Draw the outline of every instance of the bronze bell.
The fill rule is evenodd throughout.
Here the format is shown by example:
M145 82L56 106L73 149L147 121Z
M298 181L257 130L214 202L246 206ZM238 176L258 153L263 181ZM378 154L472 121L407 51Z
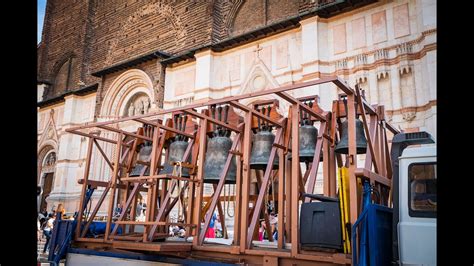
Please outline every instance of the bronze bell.
M204 183L218 183L230 150L232 146L232 141L227 135L221 136L217 135L209 139L207 146L207 150L205 159L204 170ZM233 155L228 173L227 173L225 181L226 184L236 184L236 159Z
M269 161L270 153L274 142L275 136L272 132L265 130L261 130L254 135L250 161L250 169L258 169L265 170ZM279 161L276 155L273 164L273 169L278 169Z
M359 154L364 154L366 153L367 145L367 141L364 133L363 122L358 119L356 119L356 153ZM348 123L347 118L343 123L342 121L342 126L341 139L337 145L336 144L335 151L337 153L344 154L348 154L349 152L348 133Z
M132 170L129 175L131 177L136 176L140 176L141 173L143 169L143 168L147 166L141 163L140 162L140 161L149 163L151 158L152 147L152 143L150 141L146 141L145 143L140 145L139 151L137 159L137 162ZM148 166L144 174L142 175L149 175L149 166Z
M186 141L182 140L178 140L173 142L169 145L168 160L164 165L164 167L160 174L172 174L173 172L174 167L173 163L178 162L182 162L184 155L189 143ZM181 176L184 177L189 177L189 169L184 167L182 167L181 172ZM191 164L191 156L188 156L188 158L187 162Z
M312 162L315 153L315 149L317 141L318 132L317 128L310 123L306 123L299 128L299 154L300 162ZM323 160L322 152L321 150L320 157L320 162L324 161ZM292 156L290 152L287 158L291 160Z

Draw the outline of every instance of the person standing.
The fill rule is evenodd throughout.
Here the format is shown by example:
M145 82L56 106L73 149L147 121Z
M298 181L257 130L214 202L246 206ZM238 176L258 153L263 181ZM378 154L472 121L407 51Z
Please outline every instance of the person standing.
M59 221L60 220L64 219L66 215L65 216L65 211L64 207L62 203L59 203L56 212L56 218L57 216Z
M209 227L206 232L206 238L215 238L215 228L214 230L215 221L217 218L217 217L216 213L213 213L213 217L212 215L209 225Z
M43 233L46 238L46 242L43 249L43 253L46 253L46 250L49 250L49 246L53 228L54 224L55 216L55 214L49 214L49 218L46 222L46 224L43 230Z
M119 216L122 212L122 207L121 203L117 203L117 206L114 211L114 216Z
M137 205L136 210L136 214L137 220L141 219L143 208L143 200L144 199L140 198L139 203Z

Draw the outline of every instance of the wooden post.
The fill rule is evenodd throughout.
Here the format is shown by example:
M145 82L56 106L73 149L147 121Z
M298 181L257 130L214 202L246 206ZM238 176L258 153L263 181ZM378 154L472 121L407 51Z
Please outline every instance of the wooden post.
M284 153L283 149L279 149L278 152L279 159L278 178L278 221L277 230L278 234L277 247L279 249L283 249L284 245L284 235L285 237L284 230L284 218L283 220L284 212L284 184L285 158L283 154Z
M219 215L220 221L221 219L221 224L223 231L223 237L226 239L228 239L227 228L225 224L225 214L223 210L221 202L219 198L220 198L220 194L219 192L219 196L217 200L217 207ZM213 188L216 193L217 189L217 184L213 184ZM225 205L225 202L224 203Z
M378 161L379 166L380 164L379 158L380 152L379 148L378 150L379 144L378 138L379 134L377 134L377 119L375 115L370 115L369 127L369 131L371 136L371 139L374 140L374 154L371 153L370 149L367 150L367 151L365 163L364 169L365 168L371 171L372 167L372 158L374 158L374 160Z
M196 190L194 209L194 216L193 223L197 225L195 231L193 239L193 246L198 246L198 238L200 231L200 226L201 222L200 218L202 206L202 200L203 190L204 182L203 184L204 172L204 166L205 156L207 144L207 125L208 121L205 117L204 119L200 119L199 146L199 153L198 158L199 158L197 175Z
M297 104L293 104L292 113L291 133L292 139L291 146L293 157L292 155L291 170L291 180L292 184L291 191L291 218L292 222L291 233L291 255L296 256L299 252L299 221L298 217L299 203L299 184L298 179L300 175L300 163L298 153L299 155L299 114L300 110Z
M236 174L235 194L234 201L235 199L234 218L234 226L233 245L238 246L240 245L240 237L239 239L241 227L240 224L241 223L240 219L242 196L241 198L242 178L242 156L238 155L237 157ZM239 151L242 152L242 141L239 146Z
M158 154L157 153L160 146L161 142L159 142L160 131L156 129L153 133L152 151L150 161L150 175L154 175L156 171L157 161ZM150 222L152 219L153 209L154 204L151 202L156 201L156 194L152 192L154 192L156 186L158 186L157 182L153 180L148 180L152 182L150 182L147 195L147 207L145 219L146 222ZM148 242L147 236L149 229L149 225L144 225L143 238L143 242ZM164 139L164 133L163 136ZM161 150L160 153L161 155Z
M356 139L355 125L356 113L354 103L355 94L347 94L347 103L348 111L347 115L348 123L348 136L349 152L348 156L349 164L349 174L350 210L350 216L351 226L355 223L358 217L358 211L357 188L357 180L355 174L355 170L357 167Z
M252 238L248 236L252 233L258 221L258 217L263 204L264 196L266 195L267 191L268 184L271 176L273 165L274 160L276 156L277 147L273 146L271 149L268 162L263 179L258 196L255 206L255 210L251 220L249 228L248 227L247 242L246 244L249 249L251 246ZM276 134L274 143L278 144L281 142L282 132L282 128L279 128ZM270 235L268 240L272 241L272 237Z
M106 227L105 235L104 240L106 240L107 241L109 237L112 220L114 206L114 202L116 190L116 184L119 171L121 167L120 162L120 156L122 145L123 137L123 133L118 133L118 137L116 149L116 157L114 161L114 169L113 174L111 178L111 193L109 201L108 212Z
M292 204L291 190L292 192L291 173L291 165L292 163L288 160L286 160L285 163L285 221L286 243L291 243L291 239L292 239L291 235L292 227L291 210ZM287 129L290 130L290 128Z
M335 147L330 146L329 149L329 160L330 158L329 164L329 168L330 168L329 172L330 178L329 176L330 186L330 191L329 196L332 197L336 197L337 177L336 157L335 154L334 149Z
M322 139L323 143L323 192L324 196L330 196L330 188L331 184L330 173L330 161L333 159L329 157L329 149L330 143L328 142L330 141L325 138ZM316 175L317 177L317 172Z
M93 148L93 144L95 140L94 138L89 138L86 161L83 178L84 182L82 188L80 200L79 205L79 212L77 220L77 225L76 229L75 236L76 239L80 237L80 231L82 222L82 218L85 206L85 200L87 188L88 179L90 170L90 165L92 154Z
M245 126L244 129L244 136L242 144L243 153L242 176L242 197L240 233L240 251L243 253L247 247L246 243L248 228L249 197L249 187L251 175L250 174L250 164L249 166L250 159L250 155L252 134L251 130L252 118L252 113L247 112L244 119Z

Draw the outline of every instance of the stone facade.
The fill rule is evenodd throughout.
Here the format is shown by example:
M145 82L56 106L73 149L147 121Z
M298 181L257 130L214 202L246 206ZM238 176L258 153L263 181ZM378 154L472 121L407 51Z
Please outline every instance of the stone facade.
M161 108L167 108L317 79L329 75L336 75L348 81L351 86L359 83L370 103L385 105L386 116L396 126L409 131L426 130L436 138L436 2L416 0L380 1L351 9L341 9L337 15L316 15L311 11L329 1L293 0L278 1L236 0L181 1L109 0L66 1L48 0L42 42L38 47L38 131L38 184L43 184L45 175L54 169L54 178L48 204L66 203L66 210L72 212L77 209L77 200L80 189L76 179L82 178L87 147L86 139L65 132L66 128L88 122L109 120L138 113L152 112ZM322 108L328 110L338 92L328 84L306 89L295 96L319 94ZM94 153L90 179L107 181L111 173L99 153ZM303 14L294 27L280 29L275 33L260 37L245 34L273 26ZM157 50L172 57L187 54L191 56L176 59L171 63L164 63L167 56L143 60L137 63L126 63ZM212 46L247 35L245 42L217 49ZM98 89L85 95L67 94L98 82ZM57 159L52 166L43 163L53 151ZM137 126L132 122L121 126L130 130ZM104 152L113 155L111 147L104 145ZM104 72L100 72L121 64L127 66ZM287 114L287 106L281 105L279 111Z

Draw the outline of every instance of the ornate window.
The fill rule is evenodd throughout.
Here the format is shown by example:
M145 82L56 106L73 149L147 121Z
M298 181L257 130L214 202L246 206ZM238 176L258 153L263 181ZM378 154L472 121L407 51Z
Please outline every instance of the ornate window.
M50 152L52 153L49 153L46 157L43 162L43 166L53 166L55 164L56 160L56 154L54 152Z
M149 110L151 106L151 102L149 96L146 94L142 92L136 94L132 97L130 99L127 103L125 108L123 116L125 117L139 115L148 113Z
M57 160L56 153L53 151L51 151L45 156L42 162L41 169L41 170L43 173L47 173L54 172L56 161Z

